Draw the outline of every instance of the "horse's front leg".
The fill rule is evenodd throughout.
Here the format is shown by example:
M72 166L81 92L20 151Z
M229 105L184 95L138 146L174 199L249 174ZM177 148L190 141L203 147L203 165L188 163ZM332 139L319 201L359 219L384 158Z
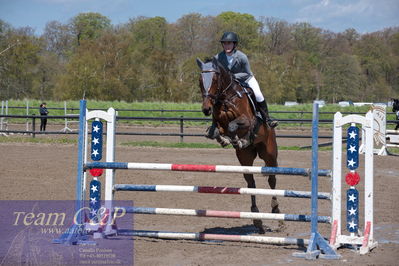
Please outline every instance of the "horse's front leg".
M250 188L256 188L255 180L254 179L252 174L244 174L244 177L247 183L247 187ZM260 234L264 234L265 233L265 229L263 228L263 224L262 220L258 219L254 219L253 222L254 226L258 229ZM255 195L251 195L251 212L254 212L259 213L259 210L256 203L256 197Z
M219 144L223 147L224 147L228 146L231 142L230 139L225 137L224 134L223 128L219 127L218 126L215 130L215 138Z
M216 139L217 142L223 147L225 147L229 145L231 140L223 136L224 135L224 131L223 128L218 125L219 124L213 121L212 126L207 129L207 132L206 137L212 139Z
M228 126L228 134L231 140L233 146L237 149L243 149L247 147L251 144L249 138L250 130L249 132L250 125L249 120L244 117L240 117L230 122Z

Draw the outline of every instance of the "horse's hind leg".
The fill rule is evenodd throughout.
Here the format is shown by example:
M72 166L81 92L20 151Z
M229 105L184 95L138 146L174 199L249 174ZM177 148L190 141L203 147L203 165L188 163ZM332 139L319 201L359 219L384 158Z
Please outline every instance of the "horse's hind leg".
M239 161L241 165L246 166L252 166L254 160L256 156L256 151L250 147L247 148L242 150L236 150L236 154ZM256 188L255 180L254 179L253 174L244 174L244 177L247 183L247 187L250 188ZM254 219L253 222L254 226L258 229L260 234L264 234L265 232L262 221L259 219ZM255 195L251 195L251 212L259 212L259 210L256 204L256 197Z
M271 167L276 167L278 166L277 157L277 147L276 142L272 139L274 138L269 137L268 139L267 146L263 143L259 143L257 146L257 150L260 158L264 160L266 166ZM272 212L273 213L280 213L279 204L276 196L272 196L271 204ZM275 189L276 187L276 176L274 175L269 175L268 179L268 183L271 189ZM284 224L282 220L279 223L279 228L282 229L284 228Z

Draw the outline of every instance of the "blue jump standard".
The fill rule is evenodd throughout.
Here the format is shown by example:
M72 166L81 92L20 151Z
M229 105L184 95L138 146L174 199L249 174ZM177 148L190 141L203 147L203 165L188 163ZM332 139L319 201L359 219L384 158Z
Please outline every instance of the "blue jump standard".
M328 243L321 235L318 230L318 225L317 221L318 213L318 202L317 198L318 192L318 180L317 176L318 164L318 137L319 107L317 103L313 103L313 108L312 131L312 169L311 184L312 188L311 207L311 234L306 252L297 252L293 253L293 256L309 260L313 260L317 258L330 259L336 260L342 258Z

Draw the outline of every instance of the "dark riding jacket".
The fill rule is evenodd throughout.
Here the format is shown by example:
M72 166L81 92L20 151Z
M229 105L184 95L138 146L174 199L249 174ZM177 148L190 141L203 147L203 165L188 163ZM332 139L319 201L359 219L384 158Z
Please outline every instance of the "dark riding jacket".
M246 55L242 52L235 49L232 55L233 56L233 60L230 70L228 67L228 62L227 57L225 51L223 51L216 55L215 57L225 68L227 70L229 69L234 75L235 78L241 82L242 82L246 83L253 75L252 70L251 72L249 61Z
M47 115L49 112L46 107L40 107L40 115L43 116L47 116Z

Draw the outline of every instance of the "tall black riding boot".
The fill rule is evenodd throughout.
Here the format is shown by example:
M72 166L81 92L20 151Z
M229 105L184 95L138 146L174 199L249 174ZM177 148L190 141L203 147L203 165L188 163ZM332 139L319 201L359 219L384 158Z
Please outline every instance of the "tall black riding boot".
M205 137L210 139L214 139L218 136L218 132L214 132L217 131L217 125L215 121L212 121L212 125L209 127L208 128L206 131Z
M266 102L265 100L261 102L257 102L262 118L264 121L266 123L272 128L276 127L278 125L278 121L274 119L270 118L268 110L268 107Z

